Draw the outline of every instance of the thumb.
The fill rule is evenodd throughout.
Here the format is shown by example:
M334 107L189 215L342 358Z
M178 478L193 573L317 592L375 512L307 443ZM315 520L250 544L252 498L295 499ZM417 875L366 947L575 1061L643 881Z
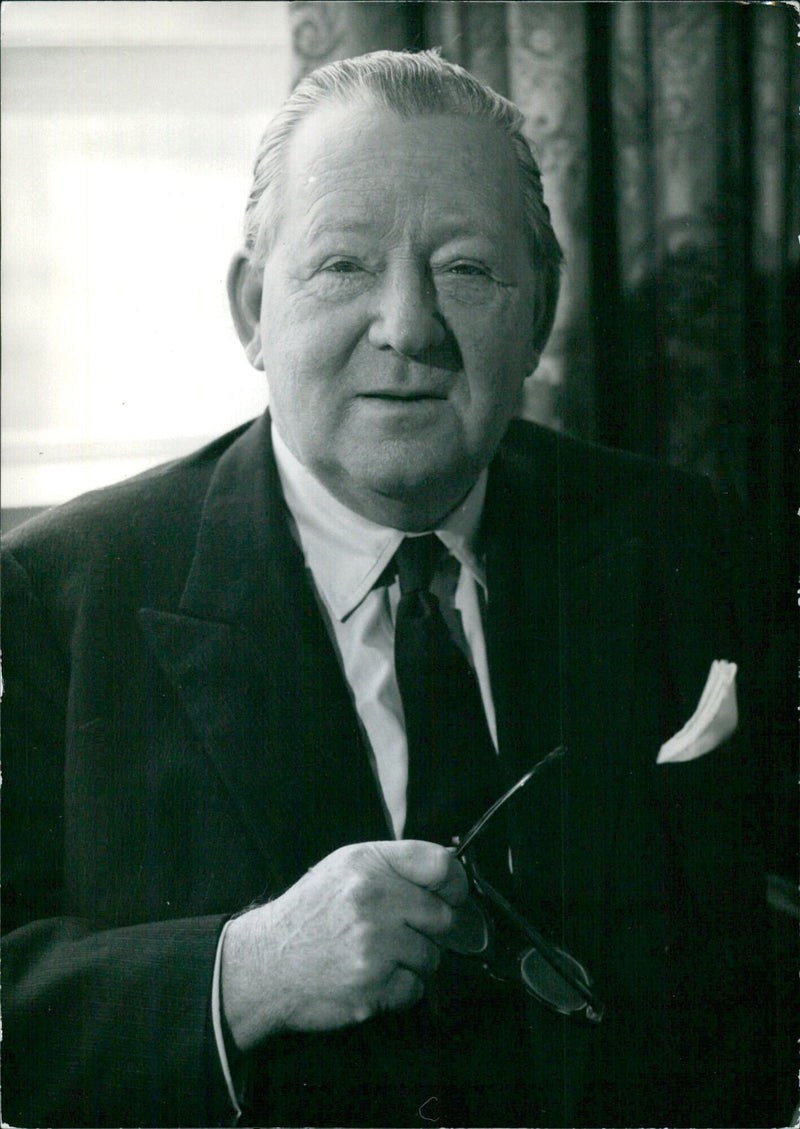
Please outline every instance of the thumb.
M403 840L380 843L377 847L386 864L399 876L434 893L453 906L465 903L468 893L469 883L463 867L450 850L440 845L420 840Z

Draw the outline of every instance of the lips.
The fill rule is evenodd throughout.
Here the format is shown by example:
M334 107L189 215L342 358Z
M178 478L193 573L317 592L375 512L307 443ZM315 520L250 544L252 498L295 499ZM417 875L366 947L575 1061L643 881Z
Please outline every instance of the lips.
M447 398L446 393L426 389L424 390L391 390L361 393L363 398L394 402L407 402L411 403L419 401L442 400Z

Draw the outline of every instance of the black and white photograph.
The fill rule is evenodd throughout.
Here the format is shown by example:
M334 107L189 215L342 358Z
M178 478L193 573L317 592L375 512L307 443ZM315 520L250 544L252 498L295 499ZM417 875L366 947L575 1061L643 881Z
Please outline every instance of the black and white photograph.
M221 1126L458 1129L800 1129L800 895L798 891L798 368L800 349L800 9L796 3L666 0L345 2L230 0L4 0L1 13L2 237L2 910L0 1122L16 1129L159 1129Z

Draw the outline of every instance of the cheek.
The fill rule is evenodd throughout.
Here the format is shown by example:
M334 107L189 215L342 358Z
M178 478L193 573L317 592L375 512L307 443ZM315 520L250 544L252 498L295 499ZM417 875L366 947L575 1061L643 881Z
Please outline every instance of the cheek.
M297 381L313 384L331 382L340 377L357 345L361 335L353 319L344 315L304 316L303 311L299 309L279 318L267 318L262 328L262 336L273 367L278 371L292 371Z
M505 337L499 333L493 338L476 342L473 351L464 357L470 395L476 405L491 413L494 409L500 412L506 410L506 406L517 401L522 386L529 373L525 362L526 352L522 347L510 347L511 334L509 330Z
M463 418L471 446L484 450L487 446L492 447L502 436L511 418L518 413L521 402L521 393L527 373L521 359L520 352L507 349L485 347L476 350L472 357L472 368L467 364L467 399Z
M533 323L533 307L525 292L507 296L483 309L467 310L450 308L448 320L454 331L467 367L471 358L473 371L514 374L525 368L532 355ZM523 378L529 374L525 370Z
M282 335L265 354L265 367L268 383L270 403L285 432L291 429L296 451L304 459L309 447L316 448L328 441L340 422L345 401L345 385L340 364L329 341L316 330L302 331L302 327L293 327L293 333Z

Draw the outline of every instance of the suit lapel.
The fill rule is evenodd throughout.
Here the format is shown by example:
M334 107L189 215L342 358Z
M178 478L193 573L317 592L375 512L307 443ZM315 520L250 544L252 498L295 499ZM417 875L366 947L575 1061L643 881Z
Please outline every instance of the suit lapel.
M509 783L559 743L567 747L565 758L553 761L508 808L506 829L515 862L508 895L550 939L587 966L600 999L612 1001L615 955L607 945L613 854L635 725L634 672L641 585L641 545L614 530L614 519L600 511L592 513L575 500L582 494L564 475L555 440L551 436L521 462L501 452L490 473L485 527L488 588L487 646L498 724L500 755ZM614 1015L596 1028L582 1020L557 1017L529 1001L530 1044L535 1083L554 1124L575 1124L590 1065L613 1028Z
M567 755L554 763L526 789L509 815L508 829L515 856L515 891L553 938L600 970L607 959L599 945L616 823L623 793L628 755L634 740L634 659L640 595L640 545L635 541L611 542L603 513L576 512L571 491L543 443L535 466L522 469L501 457L494 466L487 503L486 547L489 600L487 643L498 722L500 753L509 783L558 744L566 745Z
M202 745L214 761L247 826L269 864L273 885L284 887L331 850L348 842L386 837L389 833L352 704L300 553L291 537L270 446L267 417L250 428L221 458L206 497L192 566L179 609L141 609L140 619L148 641L191 718Z
M264 418L242 435L221 458L207 495L192 566L179 609L142 609L141 620L150 645L177 692L279 884L287 883L337 845L391 834L352 704L299 552L290 535ZM568 756L529 788L508 821L522 866L518 876L530 904L562 927L568 902L591 902L595 918L601 911L628 744L633 741L631 672L637 619L639 552L634 542L611 544L601 515L572 512L570 488L562 486L548 445L542 444L532 464L498 456L490 476L485 533L489 599L487 644L504 774L510 782L559 742L568 745Z

